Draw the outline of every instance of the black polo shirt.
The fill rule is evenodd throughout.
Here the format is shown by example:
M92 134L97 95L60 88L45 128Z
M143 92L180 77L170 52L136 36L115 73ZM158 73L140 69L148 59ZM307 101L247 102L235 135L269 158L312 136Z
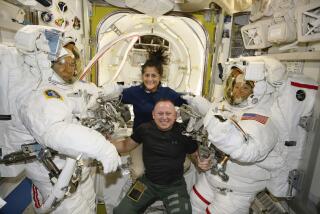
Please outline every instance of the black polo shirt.
M148 179L154 183L162 185L170 184L182 178L183 174L183 164L185 160L186 154L191 154L197 150L197 142L190 137L181 134L184 130L181 124L176 122L173 126L171 130L165 131L160 131L157 127L153 120L152 122L145 123L139 126L132 135L131 137L135 142L139 143L143 143L143 159L145 167L145 174Z

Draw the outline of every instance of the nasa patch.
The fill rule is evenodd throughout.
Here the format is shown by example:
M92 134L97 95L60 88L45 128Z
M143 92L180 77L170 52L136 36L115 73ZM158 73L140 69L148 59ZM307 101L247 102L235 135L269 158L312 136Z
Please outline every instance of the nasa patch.
M303 101L304 100L306 96L306 92L303 90L298 90L296 93L296 99L300 101Z
M62 96L57 92L55 90L49 89L44 92L44 93L47 99L52 98L56 98L62 100L63 100Z

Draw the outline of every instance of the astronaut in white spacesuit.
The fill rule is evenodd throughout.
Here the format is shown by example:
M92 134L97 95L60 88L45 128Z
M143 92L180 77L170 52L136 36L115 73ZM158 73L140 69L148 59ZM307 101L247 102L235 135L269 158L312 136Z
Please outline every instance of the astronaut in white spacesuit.
M99 92L109 94L115 92L111 87L99 88L92 84L78 81L77 57L72 48L68 49L61 47L58 57L53 61L49 60L49 54L44 50L55 51L55 45L59 45L60 38L54 41L53 33L57 32L48 27L38 26L26 26L17 32L16 40L23 38L27 47L35 37L33 43L36 47L34 51L26 50L23 43L17 41L17 47L24 57L24 74L21 84L17 84L16 89L11 93L12 97L11 105L14 117L12 126L6 136L13 149L19 150L21 145L36 142L59 152L52 160L60 170L66 167L68 160L74 160L81 157L80 167L82 172L78 186L75 192L67 196L63 196L62 201L53 198L51 207L43 207L47 200L56 190L52 183L57 183L56 178L49 178L49 172L38 160L25 164L26 176L31 179L33 184L32 191L33 204L36 212L69 213L95 213L95 196L94 187L87 161L92 158L101 162L105 173L115 171L120 163L120 158L114 146L99 132L81 125L80 119L86 116L88 107ZM47 45L51 48L40 48Z
M266 187L271 175L270 170L275 166L281 166L281 159L276 153L272 153L272 157L268 156L278 141L278 133L271 117L271 107L273 103L273 99L272 94L274 90L273 84L283 77L284 68L280 65L281 69L270 69L269 63L279 62L275 60L270 61L262 60L243 65L233 65L229 66L229 72L226 77L224 87L224 99L208 105L202 98L189 98L188 103L205 116L204 121L204 126L208 133L208 141L230 158L224 166L225 172L221 166L216 171L221 171L227 175L228 179L210 171L201 174L191 193L191 201L193 213L213 213L217 214L224 213L235 213L239 214L244 213L249 213L249 207L256 194L261 191Z

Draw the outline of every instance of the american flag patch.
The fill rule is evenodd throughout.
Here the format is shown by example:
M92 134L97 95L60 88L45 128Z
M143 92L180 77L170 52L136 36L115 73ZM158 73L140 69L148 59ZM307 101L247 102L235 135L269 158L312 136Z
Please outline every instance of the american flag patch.
M268 117L257 114L251 113L244 113L241 118L241 120L254 120L263 124L265 124L267 122L268 118Z

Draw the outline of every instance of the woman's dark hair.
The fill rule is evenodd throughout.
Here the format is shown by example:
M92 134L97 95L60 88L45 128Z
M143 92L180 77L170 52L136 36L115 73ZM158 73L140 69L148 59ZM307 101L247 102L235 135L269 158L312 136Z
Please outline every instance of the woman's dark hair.
M158 71L160 76L164 75L163 74L163 65L166 65L168 62L168 57L169 56L165 55L165 49L162 47L159 47L155 48L150 48L148 51L149 56L147 60L142 66L141 71L143 75L146 67L156 67L156 68Z

